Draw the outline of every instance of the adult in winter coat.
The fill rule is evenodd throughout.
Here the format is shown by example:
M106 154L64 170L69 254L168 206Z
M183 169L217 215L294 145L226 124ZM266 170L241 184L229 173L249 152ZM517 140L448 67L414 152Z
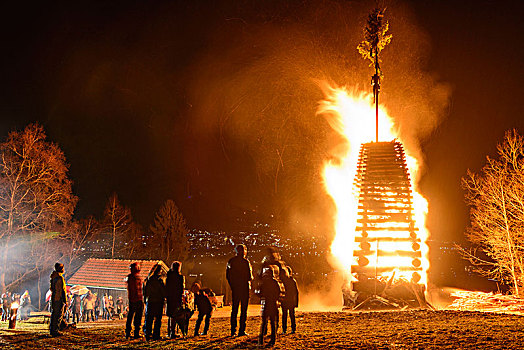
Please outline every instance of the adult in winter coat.
M145 282L144 291L144 300L146 304L146 308L144 329L146 340L160 340L161 317L162 318L165 296L165 284L161 277L161 273L162 269L160 264L158 264L153 267L153 273L149 276ZM154 327L152 326L154 321ZM153 332L151 332L153 327Z
M191 290L194 294L194 300L196 307L198 310L198 315L195 326L194 336L199 336L199 329L202 321L205 316L205 322L203 331L202 335L206 335L209 329L211 315L213 310L209 297L201 288L200 284L195 282L191 288Z
M282 260L280 255L277 250L273 247L267 247L265 255L262 261L262 265L258 276L261 280L263 271L267 268L271 266L276 266L278 269L278 276L276 277L279 282L282 282L284 278L286 263ZM276 321L276 325L277 331L279 326L279 316L277 312Z
M181 272L181 262L176 261L172 263L170 270L167 272L166 285L166 296L167 302L166 313L168 317L168 337L173 338L175 337L175 333L176 323L175 319L181 311L182 307L182 298L185 285L185 279Z
M59 329L65 328L66 324L63 318L66 304L67 303L66 294L66 288L65 281L63 276L64 272L64 268L63 264L57 262L54 267L55 269L52 273L50 277L51 303L51 309L50 332L51 336L56 336L60 335Z
M248 259L246 259L247 253L247 249L245 245L241 244L235 247L236 256L230 259L227 264L226 271L226 278L232 290L232 306L230 324L231 322L231 336L235 336L237 325L237 317L239 305L240 305L240 315L238 336L248 335L245 332L246 326L248 302L249 302L249 295L253 278L251 265Z
M80 323L81 305L82 301L80 295L76 294L75 294L72 299L71 307L72 321L74 323Z
M84 318L86 322L88 322L91 317L91 321L95 321L94 310L95 308L96 296L91 293L91 291L89 291L84 298L83 302L84 310Z
M127 315L125 335L128 339L131 334L131 325L133 322L134 328L134 334L133 338L135 339L139 338L139 334L143 311L143 306L142 281L139 275L140 269L139 263L135 262L130 265L130 275L129 273L126 280L127 284L129 306L129 311Z
M259 345L263 345L264 336L267 330L267 322L269 319L271 326L271 338L268 346L274 345L276 340L278 308L285 295L284 285L278 280L279 270L275 265L271 265L263 269L260 286L261 287L254 292L261 298L261 312L262 320L259 337Z
M281 308L282 306L282 329L285 334L287 330L287 315L289 314L290 321L291 325L291 334L295 333L296 329L295 312L295 308L298 307L298 300L299 294L296 281L292 276L293 274L291 267L287 266L283 268L285 273L282 281L285 288L285 295L282 301Z

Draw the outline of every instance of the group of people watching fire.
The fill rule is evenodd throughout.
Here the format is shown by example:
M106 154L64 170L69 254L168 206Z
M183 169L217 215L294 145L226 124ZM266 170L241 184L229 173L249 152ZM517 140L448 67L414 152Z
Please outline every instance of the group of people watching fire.
M125 338L139 339L145 304L145 317L143 329L146 340L159 340L163 312L168 316L167 336L172 339L178 337L177 328L183 337L188 335L189 320L195 311L198 311L194 332L194 336L208 334L213 307L214 293L208 288L204 288L197 282L193 283L189 290L185 290L185 279L181 272L181 262L175 261L171 266L164 281L161 264L154 265L144 282L140 276L140 266L136 261L130 265L130 272L126 279L129 303L125 331ZM282 308L282 333L287 333L287 316L290 320L291 334L296 332L295 309L298 305L298 289L291 268L285 264L276 250L268 248L257 277L257 284L253 291L261 300L261 323L258 341L261 346L268 331L267 326L269 320L271 332L268 346L275 344L277 331L279 324L279 308ZM247 336L246 329L247 313L250 295L254 279L251 264L247 257L246 245L240 244L235 247L236 255L228 261L226 268L226 278L232 291L232 305L230 322L231 328L231 336ZM53 337L59 335L61 330L67 327L64 317L67 301L63 264L55 263L55 270L51 275L50 285L51 293L51 312L50 332ZM204 322L203 332L199 333L202 322ZM240 317L237 319L240 308Z

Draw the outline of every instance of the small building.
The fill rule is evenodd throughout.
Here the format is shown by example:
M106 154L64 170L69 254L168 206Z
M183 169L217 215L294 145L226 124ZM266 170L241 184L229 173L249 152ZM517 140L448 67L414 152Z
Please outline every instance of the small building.
M66 284L69 286L78 285L86 286L92 293L97 293L97 296L100 298L105 294L112 296L114 301L121 296L124 300L124 302L127 306L127 289L126 280L127 276L130 272L130 265L134 262L138 262L140 266L140 276L143 281L147 278L150 271L155 264L160 264L165 275L169 269L164 262L160 260L135 260L90 258L68 279Z

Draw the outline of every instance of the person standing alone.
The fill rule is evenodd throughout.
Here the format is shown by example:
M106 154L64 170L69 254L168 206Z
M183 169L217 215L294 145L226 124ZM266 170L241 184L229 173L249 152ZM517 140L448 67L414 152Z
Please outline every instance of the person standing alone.
M235 247L236 256L230 259L227 264L226 271L226 278L232 291L231 329L231 336L235 336L237 325L237 317L239 305L240 305L240 315L238 336L243 336L248 334L245 331L246 327L247 313L251 283L253 279L251 265L248 259L246 259L247 253L246 245L240 244Z
M60 335L59 328L65 326L65 322L63 319L65 308L67 302L66 295L66 291L65 280L63 276L64 272L64 268L63 264L57 262L54 267L55 267L55 271L53 271L50 277L51 303L51 309L50 332L51 336L56 336Z
M127 317L125 334L126 338L129 338L131 333L131 324L134 323L134 339L138 339L141 323L143 311L142 292L142 281L139 275L140 269L139 263L135 262L130 265L130 273L127 277L127 285L129 304L129 311Z

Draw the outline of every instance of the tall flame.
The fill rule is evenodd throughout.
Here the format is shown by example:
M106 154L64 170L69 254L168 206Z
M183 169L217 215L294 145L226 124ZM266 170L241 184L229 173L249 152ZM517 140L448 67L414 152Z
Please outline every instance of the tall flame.
M331 127L346 140L346 144L337 151L333 158L326 163L323 172L323 177L327 193L332 197L336 205L335 228L336 234L331 246L331 252L343 269L349 274L355 262L354 256L356 231L358 215L358 201L359 193L354 185L360 148L361 144L375 141L375 108L373 104L373 95L355 90L349 90L344 87L332 87L326 83L321 86L325 95L325 100L321 101L317 113L326 117ZM429 267L427 241L428 233L425 227L425 221L428 205L426 199L412 187L415 225L419 230L417 235L421 240L422 259L421 264L423 272L419 283L425 284L427 280L427 272ZM393 121L383 106L379 105L379 141L401 140L395 129ZM414 183L417 183L419 172L419 160L406 149L406 162ZM392 266L405 264L405 257L388 256L380 258L380 265ZM381 244L380 250L384 251L407 250L401 245L407 242L399 242L392 245ZM411 277L402 275L402 272L396 272L396 277Z

